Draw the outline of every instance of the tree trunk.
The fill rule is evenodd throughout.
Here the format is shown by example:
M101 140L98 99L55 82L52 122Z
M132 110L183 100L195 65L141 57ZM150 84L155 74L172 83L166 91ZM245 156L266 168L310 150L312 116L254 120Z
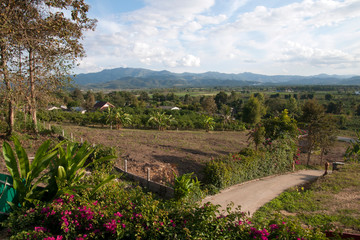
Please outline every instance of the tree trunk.
M325 148L321 148L320 162L321 166L323 163L323 157L325 153Z
M311 154L311 150L310 148L307 154L307 166L309 166L310 162Z
M15 119L14 115L14 102L11 89L11 83L9 78L8 77L7 63L6 54L6 46L2 45L0 46L1 52L0 56L1 58L1 67L3 76L3 80L5 84L6 88L6 93L5 93L8 103L8 112L7 125L8 123L7 135L12 135L14 128Z
M35 86L34 67L35 63L34 60L33 51L30 47L29 52L29 79L30 95L30 99L29 103L30 113L32 117L32 119L34 126L34 130L36 134L37 132L37 124L36 109L36 105Z

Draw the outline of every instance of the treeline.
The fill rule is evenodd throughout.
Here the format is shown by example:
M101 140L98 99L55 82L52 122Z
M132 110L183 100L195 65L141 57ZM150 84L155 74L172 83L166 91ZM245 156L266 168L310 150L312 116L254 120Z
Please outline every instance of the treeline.
M297 92L289 88L285 91L267 91L263 88L253 88L251 91L238 89L228 92L224 90L213 92L217 89L208 89L208 93L204 91L196 95L191 95L193 89L187 89L191 92L177 92L173 89L162 90L136 91L114 91L106 94L102 92L94 92L90 91L84 92L78 89L68 92L57 93L56 98L61 101L56 105L64 104L69 108L81 106L88 111L87 116L75 117L72 122L79 124L84 124L99 123L106 124L104 119L91 120L97 117L90 117L95 114L98 118L101 113L92 113L94 104L98 101L102 101L109 102L117 108L122 108L125 112L134 116L133 121L133 127L147 128L149 126L146 122L150 115L157 111L164 112L175 117L179 124L174 124L173 128L189 129L200 128L201 116L210 116L218 123L216 129L234 129L234 127L226 127L235 121L237 125L246 125L250 126L255 124L262 118L266 119L272 117L278 116L284 109L288 110L290 116L300 121L299 117L302 113L302 107L308 100L313 100L319 103L322 107L324 112L328 114L333 115L340 129L355 129L359 127L356 123L360 115L360 106L359 101L360 95L355 95L353 91L349 94L328 91L318 92ZM62 115L64 119L71 120L67 115L72 114L40 114L45 119L55 120L57 115ZM180 111L170 111L170 107L177 107L181 109ZM303 87L298 87L306 90L313 90L314 86L309 86L309 88ZM324 89L331 89L330 85ZM80 121L79 118L86 119Z

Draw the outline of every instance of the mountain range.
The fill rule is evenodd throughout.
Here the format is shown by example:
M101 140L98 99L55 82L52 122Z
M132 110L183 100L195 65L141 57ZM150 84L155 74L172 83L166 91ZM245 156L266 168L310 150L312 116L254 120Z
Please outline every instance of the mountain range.
M108 69L94 73L79 74L73 77L74 83L82 88L103 89L130 89L153 88L191 87L213 87L217 86L230 87L264 85L352 85L360 85L360 76L348 75L331 75L323 74L311 76L287 75L264 75L247 72L236 74L231 74L216 72L194 73L175 73L168 71L156 71L140 68L116 68L114 69Z

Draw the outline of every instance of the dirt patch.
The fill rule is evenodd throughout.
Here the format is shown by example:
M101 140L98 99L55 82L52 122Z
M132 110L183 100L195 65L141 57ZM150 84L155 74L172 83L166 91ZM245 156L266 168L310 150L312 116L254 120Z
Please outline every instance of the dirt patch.
M91 143L100 144L107 146L114 146L120 153L120 157L116 163L117 167L123 168L125 158L128 163L128 171L139 176L146 177L147 173L147 168L151 168L151 179L154 181L164 183L172 181L174 172L178 175L186 173L193 172L201 179L202 177L202 170L206 162L221 155L237 152L248 145L246 141L247 137L245 132L218 132L192 131L164 131L127 129L115 130L100 128L93 128L74 126L64 126L65 131L69 133L71 131L76 139L84 139Z

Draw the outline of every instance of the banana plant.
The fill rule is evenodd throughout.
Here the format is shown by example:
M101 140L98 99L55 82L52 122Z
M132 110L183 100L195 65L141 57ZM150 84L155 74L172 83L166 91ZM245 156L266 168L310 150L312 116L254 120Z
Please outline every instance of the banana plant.
M45 141L38 149L32 162L30 163L28 156L17 137L11 137L15 146L15 153L8 142L3 142L3 154L7 168L9 171L13 179L13 186L16 191L16 197L14 202L9 204L14 208L19 202L20 206L25 206L29 204L36 204L41 199L45 192L43 188L38 188L38 184L42 182L46 176L44 171L57 154L57 147L49 150L50 145L50 141Z

